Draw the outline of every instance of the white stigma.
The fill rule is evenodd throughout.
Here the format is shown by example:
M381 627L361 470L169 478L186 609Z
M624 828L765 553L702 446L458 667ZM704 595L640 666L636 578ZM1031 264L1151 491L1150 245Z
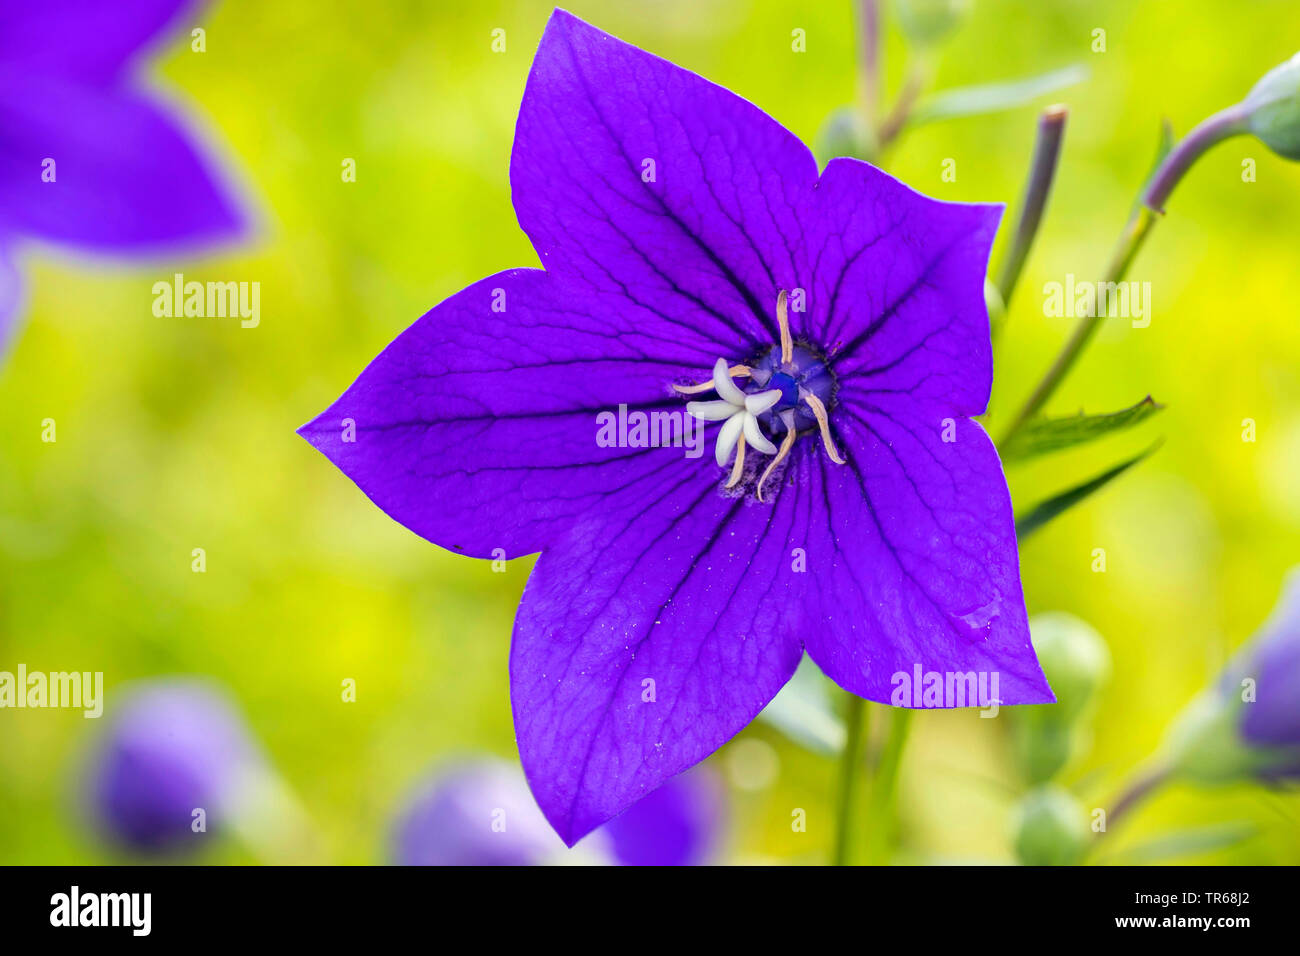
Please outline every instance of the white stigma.
M775 455L778 449L760 430L757 416L770 409L780 400L782 394L779 388L753 394L745 394L732 380L726 359L719 358L714 366L712 386L721 400L702 402L689 402L686 407L687 413L701 420L725 422L719 430L714 458L720 467L724 466L739 445L738 462L743 460L743 446L747 444L768 455Z

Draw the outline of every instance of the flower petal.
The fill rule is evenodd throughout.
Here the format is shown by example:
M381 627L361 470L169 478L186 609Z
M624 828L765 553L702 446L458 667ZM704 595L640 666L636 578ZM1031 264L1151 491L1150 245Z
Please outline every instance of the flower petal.
M724 423L717 434L715 449L715 460L720 467L726 463L737 445L743 429L745 415L738 411Z
M712 375L715 391L721 399L735 406L742 406L746 400L745 394L734 382L730 376L729 371L730 367L726 359L719 357L715 363Z
M600 444L602 423L618 419L620 407L669 412L689 437L696 428L668 384L697 373L712 360L698 337L667 341L648 333L644 312L617 296L566 283L537 270L514 270L486 278L439 304L387 347L333 406L299 431L395 520L442 547L485 558L499 548L510 558L540 550L586 510L601 507L607 493L685 456L682 447L639 448ZM692 461L700 482L710 485L714 476L697 459Z
M997 699L1005 705L1054 701L1032 648L1018 570L1018 557L1008 490L993 445L979 425L961 417L951 419L894 396L878 396L880 403L855 407L846 399L837 411L848 464L836 467L817 454L812 487L803 490L826 503L823 532L808 542L807 574L819 583L814 594L821 620L804 633L805 647L824 672L848 691L878 702L890 702L896 673L912 676L918 664L923 672L984 674L998 677Z
M694 74L599 31L560 9L549 20L531 71L518 120L510 173L517 217L548 270L570 274L595 287L618 291L660 315L663 323L699 329L717 340L719 354L739 360L738 348L776 340L775 304L779 289L794 286L794 247L802 235L794 207L813 189L819 171L811 153L798 139L752 104Z
M724 421L737 413L737 406L725 401L710 401L708 402L690 402L685 406L688 414L705 421Z
M801 271L811 287L806 313L790 313L795 329L834 352L834 366L842 384L851 378L880 393L908 394L941 404L955 414L970 416L982 413L988 404L992 373L989 322L983 293L988 257L1003 207L942 202L927 198L865 162L836 158L827 166L805 216L808 234L808 260Z
M12 337L22 297L22 286L19 274L6 249L0 244L0 356L3 356Z
M759 427L758 421L753 414L746 413L742 416L744 424L743 429L748 444L767 455L776 455L777 447L763 435Z
M189 0L114 0L113 4L96 0L60 0L48 2L24 2L13 0L0 5L0 63L15 72L74 77L87 82L105 83L117 76L128 61L143 55L151 42L173 24L180 26L185 15L192 20L198 4Z
M522 763L540 807L569 845L675 775L707 756L746 725L791 677L802 653L798 637L805 605L789 592L804 583L781 571L790 566L789 540L800 540L798 495L783 495L769 508L718 495L715 480L702 481L698 462L681 461L666 469L654 484L624 492L578 522L569 534L543 552L530 578L516 620L510 667L516 732Z
M764 392L746 395L744 402L746 409L751 415L759 415L768 410L780 400L783 394L780 389L772 389Z
M230 238L242 231L242 218L228 189L165 110L126 90L102 90L30 76L7 79L0 95L0 229L101 249L164 249L177 244Z

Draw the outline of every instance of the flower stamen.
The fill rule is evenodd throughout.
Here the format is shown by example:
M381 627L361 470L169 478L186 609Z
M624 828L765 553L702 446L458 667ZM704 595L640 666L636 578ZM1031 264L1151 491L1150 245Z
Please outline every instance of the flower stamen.
M766 481L773 471L785 458L793 446L796 438L796 430L794 414L792 410L788 410L780 414L781 421L786 425L786 432L778 452L760 477L757 488L757 497L760 502L764 501L763 494L763 488Z
M826 409L821 399L811 392L805 392L802 397L811 409L818 423L822 440L827 453L833 462L840 465L846 464L845 460L841 457L830 434L828 417Z
M779 388L755 393L744 393L731 379L731 371L724 359L720 358L716 362L710 387L718 393L719 400L706 402L694 401L687 403L686 410L689 415L705 421L721 421L715 449L715 459L719 467L724 467L734 448L737 460L727 487L731 487L738 482L743 472L744 449L747 443L765 454L774 455L778 449L761 431L757 417L771 409L783 396Z
M746 441L743 429L737 441L735 458L730 476L725 486L729 489L736 485L740 480L743 474L744 464L744 454L746 445Z
M734 488L745 478L745 454L748 447L774 458L762 470L756 484L756 497L764 502L767 482L792 451L800 434L809 434L815 421L828 457L837 465L847 464L831 436L828 406L835 393L835 379L823 354L810 344L795 345L790 324L788 290L780 289L775 308L780 342L767 348L749 364L729 365L725 358L717 358L710 381L693 385L674 385L679 394L694 394L714 390L718 399L710 401L691 401L686 404L686 413L700 420L721 422L716 438L715 457L719 468L726 468L734 453L725 488ZM782 431L779 449L764 431L764 425L772 435ZM737 384L736 378L747 379L748 392Z
M793 342L788 321L787 300L787 292L783 288L779 293L776 308L780 335L781 357L782 364L788 364L792 362L793 356Z
M686 386L674 383L673 388L680 394L697 394L715 389L715 383L712 378L704 382L694 385ZM751 374L751 370L748 366L741 364L730 366L727 372L728 376L734 378L748 378Z

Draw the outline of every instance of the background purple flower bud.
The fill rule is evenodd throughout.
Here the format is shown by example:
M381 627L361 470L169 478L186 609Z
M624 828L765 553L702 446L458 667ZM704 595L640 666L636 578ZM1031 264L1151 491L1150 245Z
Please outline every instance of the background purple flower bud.
M1240 730L1243 738L1254 745L1269 747L1300 747L1300 567L1290 572L1284 583L1281 599L1273 614L1245 651L1243 661L1237 670L1237 685L1232 692L1240 692L1240 679L1253 678L1255 682L1255 700L1244 705L1241 715ZM1293 768L1300 771L1300 753Z
M1250 778L1269 780L1300 778L1300 567L1291 571L1285 581L1281 598L1272 616L1225 670L1221 679L1188 706L1170 730L1167 742L1171 765L1177 773L1200 783L1216 784Z
M520 773L504 761L476 759L434 772L418 788L394 829L392 857L396 864L412 866L538 866L566 849L539 811Z
M574 850L568 849L545 820L517 767L495 759L476 759L437 770L420 784L394 828L391 857L398 865L480 866L525 866L581 862L609 862L627 865L690 865L705 862L717 843L723 803L722 787L708 771L692 772L673 779L603 827Z
M224 824L231 801L248 772L260 762L257 750L237 709L223 691L201 680L172 679L145 683L109 698L106 730L92 757L87 789L92 814L102 831L115 843L140 853L170 853L192 850ZM193 830L196 809L204 810L207 833Z
M725 807L725 793L719 780L705 769L700 768L674 778L606 824L602 830L609 840L614 858L623 865L652 866L686 866L707 863L718 848Z

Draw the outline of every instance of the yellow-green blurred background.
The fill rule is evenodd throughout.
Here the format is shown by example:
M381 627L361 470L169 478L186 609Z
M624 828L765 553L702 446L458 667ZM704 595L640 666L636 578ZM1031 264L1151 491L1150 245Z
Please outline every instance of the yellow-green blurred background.
M441 756L484 749L514 759L507 677L510 623L531 559L494 574L489 564L443 553L390 520L296 434L400 331L437 302L484 274L537 261L514 219L507 176L513 126L527 71L550 8L546 2L242 2L218 3L194 22L208 31L203 54L178 35L149 74L204 119L207 136L244 178L261 217L256 239L222 258L109 268L45 250L28 249L29 307L0 376L0 669L104 671L110 710L114 688L149 674L207 674L226 684L320 832L325 860L382 863L391 816L413 782ZM1024 544L1022 558L1029 611L1071 610L1105 634L1115 665L1096 715L1094 744L1064 774L1087 806L1102 805L1158 743L1165 725L1270 612L1284 571L1300 560L1300 171L1245 137L1215 149L1180 188L1130 277L1153 283L1154 319L1147 330L1112 321L1051 405L1056 412L1115 410L1151 393L1168 409L1140 430L1009 474L1019 507L1091 475L1164 435L1155 457ZM1099 275L1152 158L1162 115L1180 132L1242 96L1262 73L1300 49L1300 15L1293 0L976 0L970 20L934 58L935 88L1027 75L1080 61L1091 78L1057 97L1072 107L1057 189L997 354L993 423L1023 396L1068 330L1069 321L1042 315L1043 282ZM856 25L851 2L572 2L568 9L606 30L735 90L811 142L827 113L855 97ZM901 777L901 860L1008 861L1008 812L1020 787L1006 722L959 713L918 713ZM75 711L0 711L0 863L115 861L77 813L77 766L101 725ZM710 761L733 785L726 859L822 862L830 844L834 762L802 752L761 723L741 735L771 750L726 748ZM919 128L885 159L891 173L940 198L1016 202L1033 140L1035 108ZM1175 786L1143 808L1112 839L1116 852L1176 828L1251 819L1261 834L1238 847L1182 858L1192 862L1300 863L1300 799L1243 786L1211 792ZM151 285L176 270L190 278L261 282L261 326L248 330L231 319L154 317ZM884 54L891 90L902 76L903 45L891 21ZM200 859L220 864L256 858L234 842L218 842ZM753 789L764 754L778 761L772 783ZM791 832L791 808L808 810L808 833ZM191 572L192 549L206 549L207 573ZM792 29L806 30L807 53L791 52ZM507 51L491 52L491 30L506 29ZM1093 29L1107 30L1107 52L1091 52ZM340 701L343 679L356 679L357 702ZM1257 182L1242 182L1242 159L1257 160ZM1106 549L1107 572L1092 572L1092 549ZM956 159L957 182L940 181L944 159ZM57 443L40 441L45 418L57 422ZM343 159L356 159L357 182L342 182ZM1242 442L1244 418L1257 422L1257 442Z

